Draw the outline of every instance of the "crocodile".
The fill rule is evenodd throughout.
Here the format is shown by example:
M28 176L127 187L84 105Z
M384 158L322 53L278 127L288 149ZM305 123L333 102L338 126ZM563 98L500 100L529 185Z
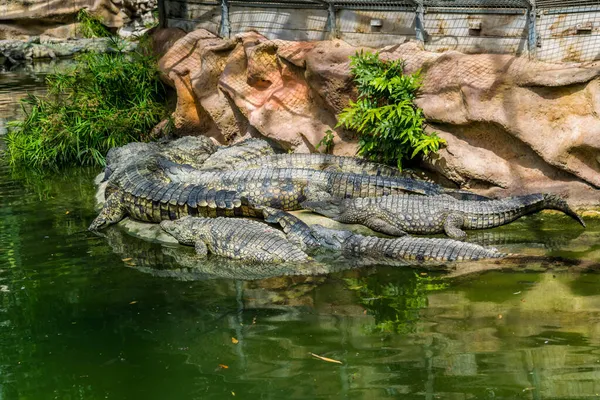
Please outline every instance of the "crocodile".
M254 203L288 211L300 209L303 201L310 199L320 199L334 197L348 198L361 197L373 197L405 192L410 192L425 195L432 195L445 193L460 198L469 198L482 199L482 197L470 192L445 188L433 183L401 177L391 177L338 172L333 172L296 168L267 168L233 171L201 171L186 165L178 164L162 159L161 166L163 171L173 182L189 182L220 190L234 190Z
M239 216L262 217L262 211L256 208L235 191L217 190L199 185L175 182L171 182L163 175L157 165L157 157L152 156L127 166L112 175L105 190L106 200L99 214L90 225L89 230L97 230L118 222L127 216L140 221L157 223L163 220L172 220L188 215L195 215L215 217L220 216Z
M178 220L161 222L161 228L176 238L181 244L194 245L198 253L204 257L208 251L214 254L236 259L245 259L258 262L293 262L300 263L313 261L294 243L282 233L261 222L243 219L186 217ZM359 235L351 232L331 229L316 225L309 228L314 232L314 238L319 241L320 247L341 252L344 257L360 260L366 259L397 265L428 265L459 261L504 258L506 254L474 244L448 239L437 239L406 237L390 239ZM296 219L295 224L304 224L301 220Z
M188 216L174 221L161 221L161 228L176 238L181 244L194 245L197 253L202 256L206 256L209 250L212 254L240 260L262 263L307 262L310 257L298 246L287 239L284 233L258 221L227 218L201 218Z
M308 201L301 204L304 208L334 219L339 222L362 224L376 231L395 236L401 236L408 233L425 234L443 233L452 238L466 238L466 233L461 229L485 229L507 224L525 215L546 209L559 210L571 217L585 227L585 223L580 216L575 213L562 198L552 194L540 193L494 200L483 201L459 200L445 195L428 197L405 194L386 196L377 198L333 199L318 201Z
M370 175L391 176L407 176L407 172L390 166L369 161L358 157L342 156L337 156L328 154L310 153L299 153L295 154L278 154L268 155L237 163L232 164L226 169L235 170L241 170L263 168L300 168L329 171L334 172L341 172ZM408 177L412 177L412 173L410 173Z
M365 236L353 233L349 231L330 229L316 224L310 227L320 242L327 248L340 251L348 259L358 259L363 263L385 264L398 265L399 260L404 265L435 265L458 261L474 261L486 259L500 259L509 255L501 252L493 248L486 248L479 245L450 239L430 238L423 238L407 236L399 238L381 238L373 236Z
M274 155L274 148L265 140L254 138L250 138L235 144L221 147L203 162L198 168L204 170L229 170L238 169L237 166L255 159L260 159L265 156Z
M186 136L168 143L154 142L147 143L137 142L133 142L120 147L111 148L108 152L105 159L106 165L104 173L104 180L108 180L114 172L142 159L149 156L155 156L159 155L165 157L173 162L187 164L193 167L199 168L209 159L212 154L218 151L218 146L212 142L209 138L202 136Z

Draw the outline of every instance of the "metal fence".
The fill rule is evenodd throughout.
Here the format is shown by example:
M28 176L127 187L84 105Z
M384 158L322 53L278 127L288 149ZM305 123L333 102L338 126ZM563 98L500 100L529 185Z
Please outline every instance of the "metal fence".
M429 51L441 51L454 49L466 52L493 52L523 54L545 61L587 61L600 59L600 0L215 0L211 1L193 0L162 0L161 15L164 26L177 26L190 30L202 27L226 37L248 29L255 29L269 37L298 40L319 40L340 38L353 44L377 47L410 39L420 40Z

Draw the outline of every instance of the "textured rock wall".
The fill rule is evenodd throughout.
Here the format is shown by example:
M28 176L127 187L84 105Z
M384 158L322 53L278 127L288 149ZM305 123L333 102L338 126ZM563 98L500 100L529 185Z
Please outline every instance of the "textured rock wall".
M407 72L423 69L424 83L418 101L430 123L430 127L447 140L448 146L430 159L423 160L422 166L460 186L494 196L540 191L552 191L568 197L576 204L600 205L600 121L598 115L600 104L600 64L548 64L506 55L468 55L452 51L441 53L425 52L414 41L380 50L382 57L405 59ZM358 50L342 41L301 42L269 40L255 32L240 34L231 39L221 39L205 30L198 30L179 38L160 60L160 66L167 81L177 90L178 100L174 118L176 127L181 134L205 134L225 143L246 136L264 136L277 142L285 149L298 152L313 152L328 129L335 130L334 154L351 155L356 152L356 137L351 133L335 128L337 114L355 96L347 58Z
M71 0L67 2L60 0L7 0L0 5L0 40L17 39L26 40L33 36L45 35L56 38L69 38L78 36L76 15L82 9L87 9L101 17L106 25L117 30L124 36L141 33L156 22L153 13L157 8L157 0Z

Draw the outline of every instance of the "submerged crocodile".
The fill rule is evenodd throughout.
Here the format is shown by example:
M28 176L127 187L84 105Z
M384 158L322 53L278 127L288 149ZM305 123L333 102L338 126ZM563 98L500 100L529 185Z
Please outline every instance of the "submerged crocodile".
M585 227L584 221L558 196L550 194L534 194L511 197L499 200L477 201L461 201L445 195L424 197L404 194L387 196L376 198L332 199L321 201L308 201L301 204L305 208L344 223L359 223L377 231L396 236L401 236L407 233L427 234L444 233L453 238L464 238L467 234L461 229L484 229L500 226L511 222L525 215L546 209L559 210L571 217Z
M486 248L479 245L450 239L420 238L407 236L393 239L365 236L346 231L330 229L319 225L314 225L310 227L320 242L328 248L341 251L347 258L359 258L363 263L368 261L376 263L397 265L400 259L404 265L432 265L458 261L471 261L503 258L508 255L500 252L494 248Z
M186 217L175 221L162 221L161 227L176 238L180 243L195 246L199 254L204 256L209 251L214 254L231 258L263 262L310 262L309 258L300 248L281 233L260 222L242 219ZM335 230L316 225L310 228L323 248L340 251L346 257L360 260L366 259L397 265L428 265L459 261L502 258L507 256L494 249L487 249L479 245L448 239L434 239L407 237L392 239L364 236L347 231ZM305 224L301 221L296 219L296 224Z

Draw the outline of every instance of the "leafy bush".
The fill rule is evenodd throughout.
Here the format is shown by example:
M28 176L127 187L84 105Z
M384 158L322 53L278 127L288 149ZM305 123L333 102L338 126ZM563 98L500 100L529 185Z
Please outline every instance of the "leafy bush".
M349 106L338 115L338 125L358 132L360 136L358 154L372 160L396 165L401 169L403 161L414 157L419 154L427 155L431 152L436 152L445 141L433 133L427 135L424 131L425 119L421 110L413 103L421 83L420 72L408 75L404 74L404 60L385 61L380 59L378 54L362 51L351 57L351 70L359 95L356 102L350 101Z
M112 35L104 25L99 17L94 15L90 13L85 9L81 9L77 15L77 19L79 22L79 32L83 37L88 38L109 37Z
M46 167L55 167L68 164L93 165L103 165L106 152L112 147L120 146L132 141L145 141L153 139L149 133L156 124L168 115L165 105L165 89L159 78L155 60L139 51L127 54L119 52L102 54L91 53L78 56L78 62L74 68L65 72L52 74L47 77L48 93L46 97L30 96L23 100L24 120L9 123L7 139L10 162L37 168Z

